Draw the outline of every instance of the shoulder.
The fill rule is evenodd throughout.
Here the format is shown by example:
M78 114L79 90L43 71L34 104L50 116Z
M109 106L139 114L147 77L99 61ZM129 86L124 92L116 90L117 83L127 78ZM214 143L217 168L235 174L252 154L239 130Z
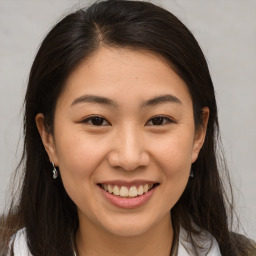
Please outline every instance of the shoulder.
M199 244L202 249L202 251L205 255L210 256L221 256L221 254L218 243L217 242L213 236L209 233L205 231L203 231L200 236L199 238L195 238L197 244ZM193 245L192 247L192 242L187 232L181 227L180 229L179 238L178 252L177 256L184 256L197 255L195 252Z
M10 248L13 248L14 256L32 256L29 249L27 245L27 242L26 229L24 228L16 232L12 238L10 244ZM9 252L8 256L11 254Z
M256 242L252 240L248 239L248 241L249 245L247 250L248 252L248 256L256 256Z
M249 243L248 250L248 256L256 256L256 242L252 240L248 239L248 245Z
M245 236L241 234L235 233L233 233L233 236L236 242L243 245L246 249L245 250L246 255L249 256L256 256L256 242L251 239L250 239Z

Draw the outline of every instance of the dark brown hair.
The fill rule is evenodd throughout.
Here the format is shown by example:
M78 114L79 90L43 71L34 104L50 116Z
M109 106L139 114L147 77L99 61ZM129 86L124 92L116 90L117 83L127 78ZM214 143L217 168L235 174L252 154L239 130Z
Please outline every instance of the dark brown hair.
M36 126L35 117L38 113L43 113L48 130L53 133L55 105L68 77L77 66L101 46L114 47L126 47L138 50L146 50L157 54L166 60L172 68L185 82L192 97L195 123L197 127L201 124L201 109L206 106L210 109L210 114L205 142L196 161L192 166L194 178L190 179L183 194L171 211L175 229L180 225L189 233L196 255L203 255L201 245L197 243L201 231L206 230L214 236L218 243L223 256L231 256L246 255L244 251L244 245L237 243L229 228L229 215L232 211L233 205L227 199L223 187L223 182L219 172L225 172L225 168L220 169L217 162L218 123L216 102L213 85L205 58L196 40L189 30L171 13L151 3L136 1L109 0L96 3L87 9L81 9L65 17L51 30L42 43L33 63L30 74L25 100L24 131L25 140L22 161L24 174L18 202L12 205L1 233L2 239L7 245L10 238L19 228L26 227L28 245L31 252L34 256L45 256L72 255L72 249L70 235L78 229L78 220L76 207L67 194L63 186L61 179L53 180L51 174L52 167L49 161Z

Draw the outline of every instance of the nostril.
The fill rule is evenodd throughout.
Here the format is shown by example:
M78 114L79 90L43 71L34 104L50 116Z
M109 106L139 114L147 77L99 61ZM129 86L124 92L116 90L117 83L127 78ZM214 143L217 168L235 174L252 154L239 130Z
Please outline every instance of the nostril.
M138 169L139 168L147 167L148 166L150 162L150 158L147 152L144 151L139 149L134 149L132 150L123 148L119 150L114 150L109 153L107 157L107 160L110 166L114 168L120 168L126 171L133 171Z

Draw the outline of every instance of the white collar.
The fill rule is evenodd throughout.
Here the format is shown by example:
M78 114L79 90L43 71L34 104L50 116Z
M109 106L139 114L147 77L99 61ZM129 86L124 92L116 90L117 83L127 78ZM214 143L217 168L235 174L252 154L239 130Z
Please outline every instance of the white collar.
M194 251L191 243L187 233L182 227L180 227L179 240L178 248L178 252L177 256L189 256L194 255L193 252ZM210 234L208 232L204 231L201 236L203 240L203 247L206 248L206 253L209 249L209 252L205 255L210 256L221 256L220 250L217 242L214 237Z
M27 246L26 233L26 231L24 227L23 229L19 230L16 234L14 242L14 255L23 256L32 256ZM193 251L190 243L188 237L187 233L181 226L179 236L178 252L177 256L189 256L194 255L190 253ZM204 237L205 235L204 246L210 248L209 252L208 252L207 256L221 256L220 250L216 240L215 241L214 237L207 232L204 232L203 235Z

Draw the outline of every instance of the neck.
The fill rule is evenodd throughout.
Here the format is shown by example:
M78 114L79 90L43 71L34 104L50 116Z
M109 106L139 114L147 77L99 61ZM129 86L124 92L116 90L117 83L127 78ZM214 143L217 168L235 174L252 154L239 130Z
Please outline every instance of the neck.
M156 255L161 256L165 256L170 255L172 245L173 237L173 231L170 214L167 214L161 221L156 224L149 230L148 230L142 234L134 236L122 237L112 234L107 231L94 226L92 223L85 223L80 221L80 225L78 231L76 235L76 239L77 251L79 256L97 256L104 255L119 256L121 255L126 256L130 255L143 256L154 256Z

